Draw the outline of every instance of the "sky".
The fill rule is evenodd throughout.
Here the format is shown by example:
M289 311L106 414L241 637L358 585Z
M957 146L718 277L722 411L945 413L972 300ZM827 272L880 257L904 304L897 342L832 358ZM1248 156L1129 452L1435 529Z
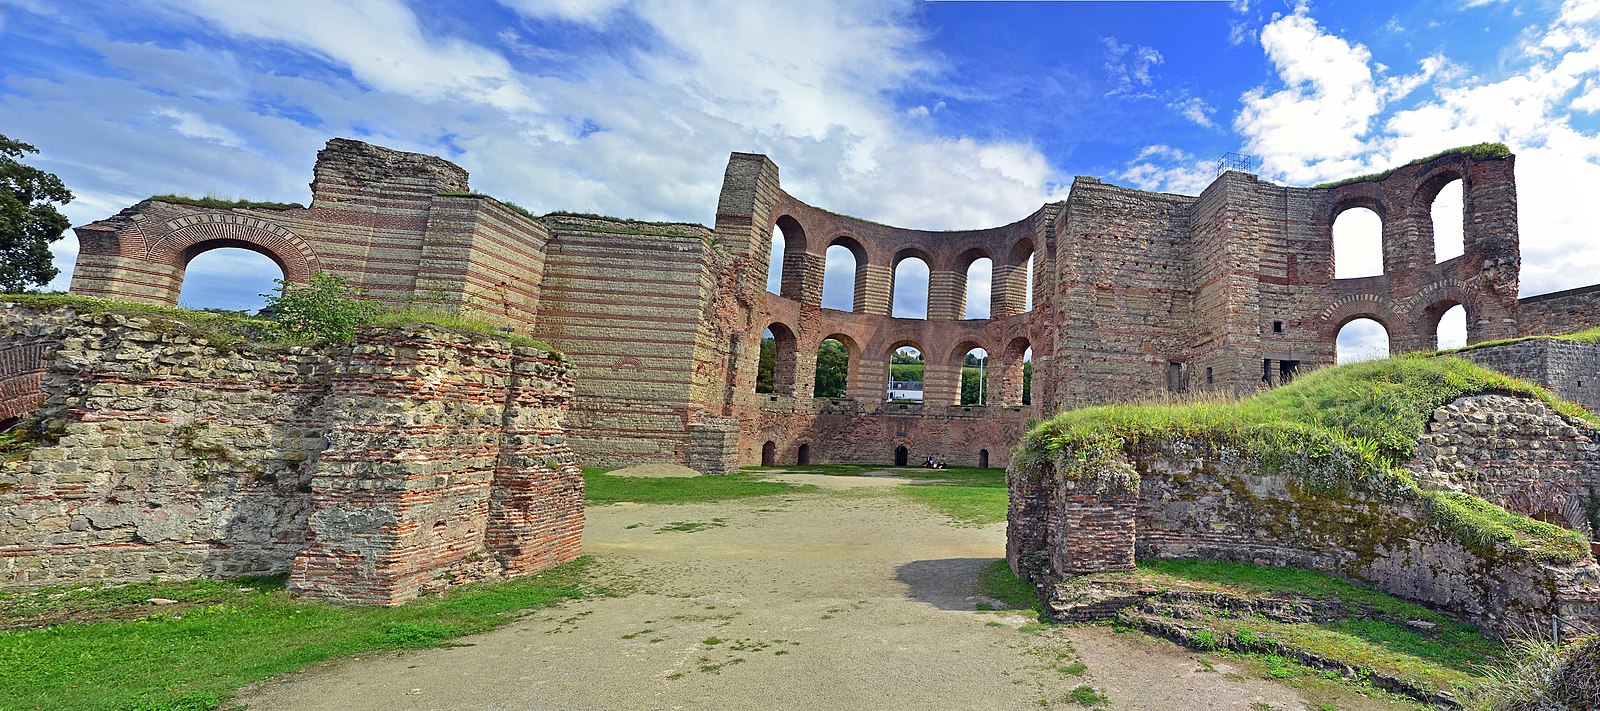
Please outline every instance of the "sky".
M711 224L729 151L765 152L781 167L784 189L808 203L890 224L927 229L970 229L1006 224L1064 196L1076 174L1143 189L1196 194L1216 176L1216 159L1230 151L1258 156L1263 179L1300 186L1382 169L1443 149L1483 141L1505 141L1517 154L1525 296L1600 282L1600 240L1586 210L1600 191L1600 0L1057 2L917 2L913 0L497 0L277 0L267 3L221 0L0 0L0 132L40 148L31 163L60 175L79 197L64 211L82 225L156 193L306 202L314 154L329 137L344 136L446 157L471 171L474 188L542 212L564 210ZM230 250L204 254L192 264L182 301L193 306L251 307L279 274L266 259ZM55 248L64 289L77 246L70 235ZM986 309L987 285L975 284L972 308ZM1371 349L1371 335L1340 346ZM894 309L918 310L914 293Z

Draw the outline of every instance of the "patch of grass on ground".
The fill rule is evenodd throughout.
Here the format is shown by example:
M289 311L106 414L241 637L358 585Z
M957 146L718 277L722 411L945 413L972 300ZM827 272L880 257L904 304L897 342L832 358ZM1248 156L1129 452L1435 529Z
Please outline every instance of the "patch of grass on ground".
M283 589L280 578L57 588L0 597L0 612L8 624L84 620L40 628L0 632L0 706L19 709L121 709L201 711L219 705L238 687L334 658L373 651L446 646L452 638L496 628L525 612L583 596L607 593L592 584L592 562L584 558L536 576L499 583L465 586L440 597L424 598L399 607L342 607L296 599ZM143 602L153 596L181 601L173 606L153 606Z
M607 475L604 470L584 469L587 505L599 505L626 502L654 504L665 503L690 503L716 501L767 495L817 491L818 487L767 480L748 473L714 476L707 475L692 477L632 477Z
M1448 355L1486 348L1533 340L1547 340L1566 341L1589 344L1600 343L1600 327L1565 334L1547 335L1537 335L1488 341L1468 345L1458 348L1439 351L1434 351L1432 355Z
M1016 577L1012 572L1006 560L1000 559L985 567L979 578L976 593L1005 603L1006 609L1039 611L1038 597L1033 585Z
M944 514L959 524L979 526L1006 521L1010 494L1006 488L942 485L899 487L900 491Z
M773 467L744 467L745 472L774 471L813 473L840 476L887 476L918 480L917 485L899 488L904 494L943 513L961 525L985 525L1006 520L1009 501L1005 470L997 468L951 467L944 469L855 465L798 465Z
M1292 624L1251 616L1211 615L1193 622L1202 626L1196 640L1230 640L1267 651L1271 640L1355 667L1362 667L1439 690L1471 689L1483 683L1482 665L1503 655L1502 646L1473 628L1415 604L1384 593L1312 571L1235 563L1186 560L1152 560L1140 562L1137 571L1123 575L1141 585L1163 589L1219 591L1244 596L1288 594L1321 599L1340 599L1350 611L1346 617L1325 622ZM1267 676L1288 677L1296 670L1283 665L1270 665ZM1402 623L1416 619L1436 626L1425 632L1408 628Z

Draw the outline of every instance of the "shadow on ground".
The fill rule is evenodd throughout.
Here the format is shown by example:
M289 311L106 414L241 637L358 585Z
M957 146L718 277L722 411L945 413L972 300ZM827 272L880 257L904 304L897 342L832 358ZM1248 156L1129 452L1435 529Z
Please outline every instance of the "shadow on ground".
M998 558L959 558L915 561L900 566L896 571L896 579L908 586L907 597L930 604L940 609L968 611L977 609L977 603L981 601L994 602L984 598L975 598L979 578L983 570Z

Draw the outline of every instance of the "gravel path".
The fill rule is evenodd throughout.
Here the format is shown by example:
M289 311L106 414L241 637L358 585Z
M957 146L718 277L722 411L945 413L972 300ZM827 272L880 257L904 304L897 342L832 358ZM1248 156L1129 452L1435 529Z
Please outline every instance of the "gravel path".
M1297 690L1237 673L1222 663L1205 671L1192 654L1161 641L1096 627L1033 631L1019 614L976 611L973 580L1004 549L1004 525L958 528L919 504L886 490L898 480L786 474L785 479L821 484L831 491L691 505L614 505L589 509L585 546L613 576L638 587L626 597L591 599L543 610L497 631L466 639L463 646L346 660L249 689L236 700L253 711L329 709L762 709L997 709L1078 708L1067 694L1086 683L1108 695L1111 709L1184 709L1315 708ZM1390 708L1374 700L1355 697L1337 708ZM695 531L663 530L685 521L709 526ZM1088 673L1072 674L1080 660Z

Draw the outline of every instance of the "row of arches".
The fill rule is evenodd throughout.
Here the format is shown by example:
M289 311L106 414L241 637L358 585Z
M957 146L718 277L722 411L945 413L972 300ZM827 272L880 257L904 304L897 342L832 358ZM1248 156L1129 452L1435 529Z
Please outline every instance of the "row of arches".
M980 249L971 249L957 257L950 273L934 271L932 257L920 248L900 249L887 266L886 302L878 308L894 318L925 319L987 319L1032 311L1035 261L1032 241L1023 240L1014 245L997 268L995 259ZM819 306L847 312L875 312L864 302L873 297L874 285L869 282L869 262L866 248L851 236L836 236L824 251ZM808 296L802 282L805 265L806 244L803 229L787 215L778 219L772 231L766 286L768 292L803 301ZM998 306L993 302L997 291L1004 292L1008 303ZM934 308L936 301L945 308Z
M771 467L780 465L777 442L768 439L762 446L761 453L761 466ZM897 445L892 454L894 465L903 467L912 465L910 450L906 445ZM810 443L800 443L796 449L795 464L801 466L810 465ZM990 454L988 448L979 448L974 458L974 462L977 468L990 468Z
M1340 326L1335 341L1336 363L1340 364L1385 358L1391 354L1389 327L1378 317L1368 315L1354 318ZM1456 304L1443 311L1435 325L1435 348L1441 350L1465 347L1468 315L1465 306Z
M850 398L875 399L893 403L927 403L978 406L1016 406L1032 404L1033 351L1027 337L1012 338L998 359L992 358L989 350L973 342L962 343L949 358L930 361L921 345L911 341L896 342L883 353L881 378L854 371L863 367L860 349L849 337L837 334L822 339L805 360L792 330L780 323L773 323L763 331L754 389L759 394L779 394L830 399ZM809 370L809 378L801 374Z
M1380 276L1385 273L1384 217L1378 213L1382 206L1359 200L1339 208L1332 223L1333 278L1340 279ZM1423 192L1419 192L1418 199L1425 199L1429 206L1426 221L1415 221L1419 239L1431 238L1432 264L1442 263L1463 255L1465 250L1466 204L1462 178L1444 177L1424 184ZM1404 262L1397 255L1390 260Z

